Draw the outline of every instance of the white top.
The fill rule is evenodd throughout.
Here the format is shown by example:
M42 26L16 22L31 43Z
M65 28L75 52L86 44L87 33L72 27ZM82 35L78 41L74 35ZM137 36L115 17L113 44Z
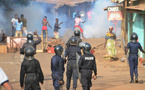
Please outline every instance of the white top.
M82 22L82 19L80 18L75 18L75 26L79 26L80 22Z
M12 18L11 23L12 21L13 25L17 22L18 22L18 19Z
M0 69L0 84L1 84L8 80L8 78L5 73L2 69L1 67Z

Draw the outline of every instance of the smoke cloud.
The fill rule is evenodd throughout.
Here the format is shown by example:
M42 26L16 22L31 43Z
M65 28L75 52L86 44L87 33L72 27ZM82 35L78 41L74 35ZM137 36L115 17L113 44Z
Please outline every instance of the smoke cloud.
M5 26L6 22L6 17L5 19L3 10L0 9L0 33L2 29L3 30L6 25Z
M62 28L58 31L60 31L60 36L64 36L63 35L66 30L65 28L66 28L65 22L67 22L67 16L65 14L57 15L56 14L54 7L54 5L46 3L33 2L29 2L31 3L26 7L22 6L18 6L16 7L11 11L2 10L4 11L2 13L6 16L4 16L0 14L0 18L1 16L3 20L0 20L0 22L6 21L7 25L8 26L4 26L5 30L7 35L10 36L11 34L11 19L14 18L15 14L19 14L18 15L19 18L21 14L24 14L24 16L27 20L27 28L28 32L33 32L37 30L39 35L41 34L42 28L42 21L44 16L47 16L47 21L48 19L49 23L53 29L52 29L48 27L48 37L53 37L53 33L55 21L56 18L59 18L60 19L59 22L63 21L64 22L60 27ZM25 35L26 34L22 35L25 36Z
M56 17L57 18L59 18L59 22L63 22L63 23L60 27L62 28L60 29L59 30L60 36L63 36L68 28L70 29L74 29L73 27L75 26L71 25L69 26L68 22L69 23L72 24L75 22L69 17L71 16L72 18L72 15L69 16L67 11L66 13L63 12L67 10L61 9L60 9L56 12L55 8L54 10L55 5L46 3L42 3L34 2L31 1L29 5L27 7L23 6L21 6L13 7L13 10L9 11L5 10L1 8L0 11L0 19L1 17L0 24L0 31L3 27L4 28L7 35L10 36L11 36L11 28L12 30L11 23L11 19L14 18L15 13L16 14L18 14L19 18L21 14L24 14L24 16L27 20L27 28L28 32L33 32L36 30L37 30L39 35L41 34L42 28L42 21L44 16L47 16L47 21L48 19L49 23L53 28L53 29L50 29L48 26L48 37L53 37L53 33L54 27ZM82 24L82 27L84 31L84 36L87 38L97 38L104 37L107 31L109 26L113 26L115 25L111 22L107 20L107 11L105 11L102 9L108 6L112 6L116 4L110 2L110 0L96 0L96 2L92 8L92 12L94 13L92 17L93 19L90 21L86 21L86 23ZM117 36L119 36L121 31L120 28L120 21L117 25ZM77 8L74 8L74 10L77 10ZM73 11L69 12L72 13L73 13ZM78 10L80 9L79 7ZM85 12L87 12L86 10ZM23 36L25 36L24 34Z
M104 37L109 30L109 28L108 30L109 26L113 26L115 28L113 23L110 21L108 21L107 16L107 11L104 11L104 8L108 6L112 6L116 5L109 0L105 0L101 1L103 0L99 0L94 4L94 8L93 6L91 10L93 12L92 17L93 18L89 21L85 21L87 22L83 25L82 24L84 31L84 36L87 38L97 38ZM121 26L120 21L117 25L117 31L116 29L117 35L118 36L120 36L121 31L120 26L121 28L120 24ZM115 33L115 29L113 32Z

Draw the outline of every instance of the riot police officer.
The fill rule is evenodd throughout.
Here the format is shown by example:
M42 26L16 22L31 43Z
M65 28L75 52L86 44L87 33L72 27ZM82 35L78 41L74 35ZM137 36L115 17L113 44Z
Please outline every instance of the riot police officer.
M24 51L25 51L25 56L23 61L21 65L20 78L20 85L23 90L24 87L23 82L24 84L24 77L25 79L25 88L24 90L41 90L40 86L39 85L39 81L42 85L43 84L44 76L43 77L43 72L42 72L40 64L38 60L34 58L35 50L32 46L27 46Z
M78 46L81 41L82 43L82 39L80 37L80 32L81 31L78 30L74 31L74 36L71 37L66 44L67 48L68 47L70 46L70 42L71 38L76 38L77 40L77 44Z
M134 83L134 77L133 79L134 76L134 72L135 74L135 82L138 83L138 68L137 70L138 66L138 50L139 48L141 52L145 53L145 52L142 48L140 43L138 41L137 43L138 35L136 33L132 33L130 39L131 37L131 43L130 41L127 45L127 49L126 50L128 53L128 48L130 50L128 59L129 61L130 71L130 75L131 79L130 83Z
M22 48L20 50L20 54L24 54L24 50L26 46L32 46L35 50L35 54L36 52L36 44L37 46L40 42L41 44L41 39L37 33L38 32L34 32L34 35L37 35L38 40L36 41L33 40L33 35L29 33L28 35L27 33L27 42L23 44Z
M79 67L79 71L81 74L81 82L83 89L84 90L90 90L90 88L92 85L91 79L92 77L92 69L94 72L94 77L92 78L96 79L97 77L97 71L95 57L90 51L91 49L91 45L89 43L85 43L83 47L82 45L83 54L84 53L80 58L79 63L78 61Z
M64 66L64 60L61 56L61 55L63 51L63 47L60 45L56 45L58 46L55 46L54 52L55 50L55 55L52 57L51 62L51 69L52 73L53 85L55 89L56 90L60 90L61 84L62 86L64 82L63 81Z
M78 75L76 61L76 54L77 52L80 56L81 55L81 51L79 45L78 47L77 39L74 37L70 39L70 47L67 47L65 53L65 59L66 57L68 61L67 64L67 73L66 71L67 78L67 82L66 86L67 90L71 89L70 88L71 78L73 74L73 90L76 90L77 84Z

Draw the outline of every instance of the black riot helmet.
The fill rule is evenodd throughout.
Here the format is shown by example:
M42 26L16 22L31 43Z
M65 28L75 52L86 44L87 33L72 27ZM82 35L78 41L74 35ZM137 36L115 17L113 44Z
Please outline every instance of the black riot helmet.
M70 40L70 45L72 46L73 45L77 45L77 39L74 37L73 36Z
M132 33L130 38L133 43L136 43L138 38L138 35L136 33Z
M79 30L75 30L74 33L75 36L80 36L80 31Z
M33 42L33 35L31 34L27 34L27 42L29 43Z
M85 43L82 47L84 53L88 53L88 54L92 53L90 52L91 48L91 45L89 43Z
M26 57L33 56L35 53L35 49L31 46L27 46L24 51L25 51L25 55Z
M63 51L63 47L60 45L56 45L58 46L55 46L54 50L56 55L61 55Z

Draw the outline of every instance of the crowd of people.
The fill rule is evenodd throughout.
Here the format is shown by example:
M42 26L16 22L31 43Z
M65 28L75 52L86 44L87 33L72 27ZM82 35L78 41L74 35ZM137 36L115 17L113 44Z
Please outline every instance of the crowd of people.
M12 30L12 35L10 36L15 37L22 37L23 31L25 34L26 36L28 34L27 27L27 19L23 17L25 16L22 14L21 13L21 18L19 18L17 14L15 14L15 18L12 18L11 22ZM42 26L43 38L45 39L47 36L47 32L48 34L47 30L48 32L47 25L52 29L52 28L49 23L46 16L45 15L42 21ZM57 38L55 39L59 38L59 31L57 30L61 29L60 26L63 22L59 23L59 19L57 17L56 20L54 21L56 21L54 25L54 38Z
M11 21L12 31L12 35L10 36L15 37L22 37L23 32L24 32L26 36L28 34L27 27L27 20L22 13L20 17L19 18L17 14L16 13L14 19L13 17ZM74 28L78 28L81 32L82 39L83 38L84 38L83 34L83 30L80 25L81 23L85 23L87 21L83 21L80 16L80 15L77 14L77 11L75 11L74 15L73 13L74 24ZM46 38L48 33L48 30L47 25L52 29L53 29L49 23L48 19L47 21L47 16L44 16L43 20L42 21L42 28L43 38ZM64 23L62 22L59 23L59 19L57 18L56 17L55 21L53 33L54 34L54 38L57 38L55 39L59 38L59 29L61 29L60 25Z
M26 36L27 34L27 20L25 19L23 14L21 14L21 18L17 16L19 15L15 14L15 18L12 18L11 22L12 30L12 37L15 37L13 36L18 37L22 37L23 32L25 32Z

